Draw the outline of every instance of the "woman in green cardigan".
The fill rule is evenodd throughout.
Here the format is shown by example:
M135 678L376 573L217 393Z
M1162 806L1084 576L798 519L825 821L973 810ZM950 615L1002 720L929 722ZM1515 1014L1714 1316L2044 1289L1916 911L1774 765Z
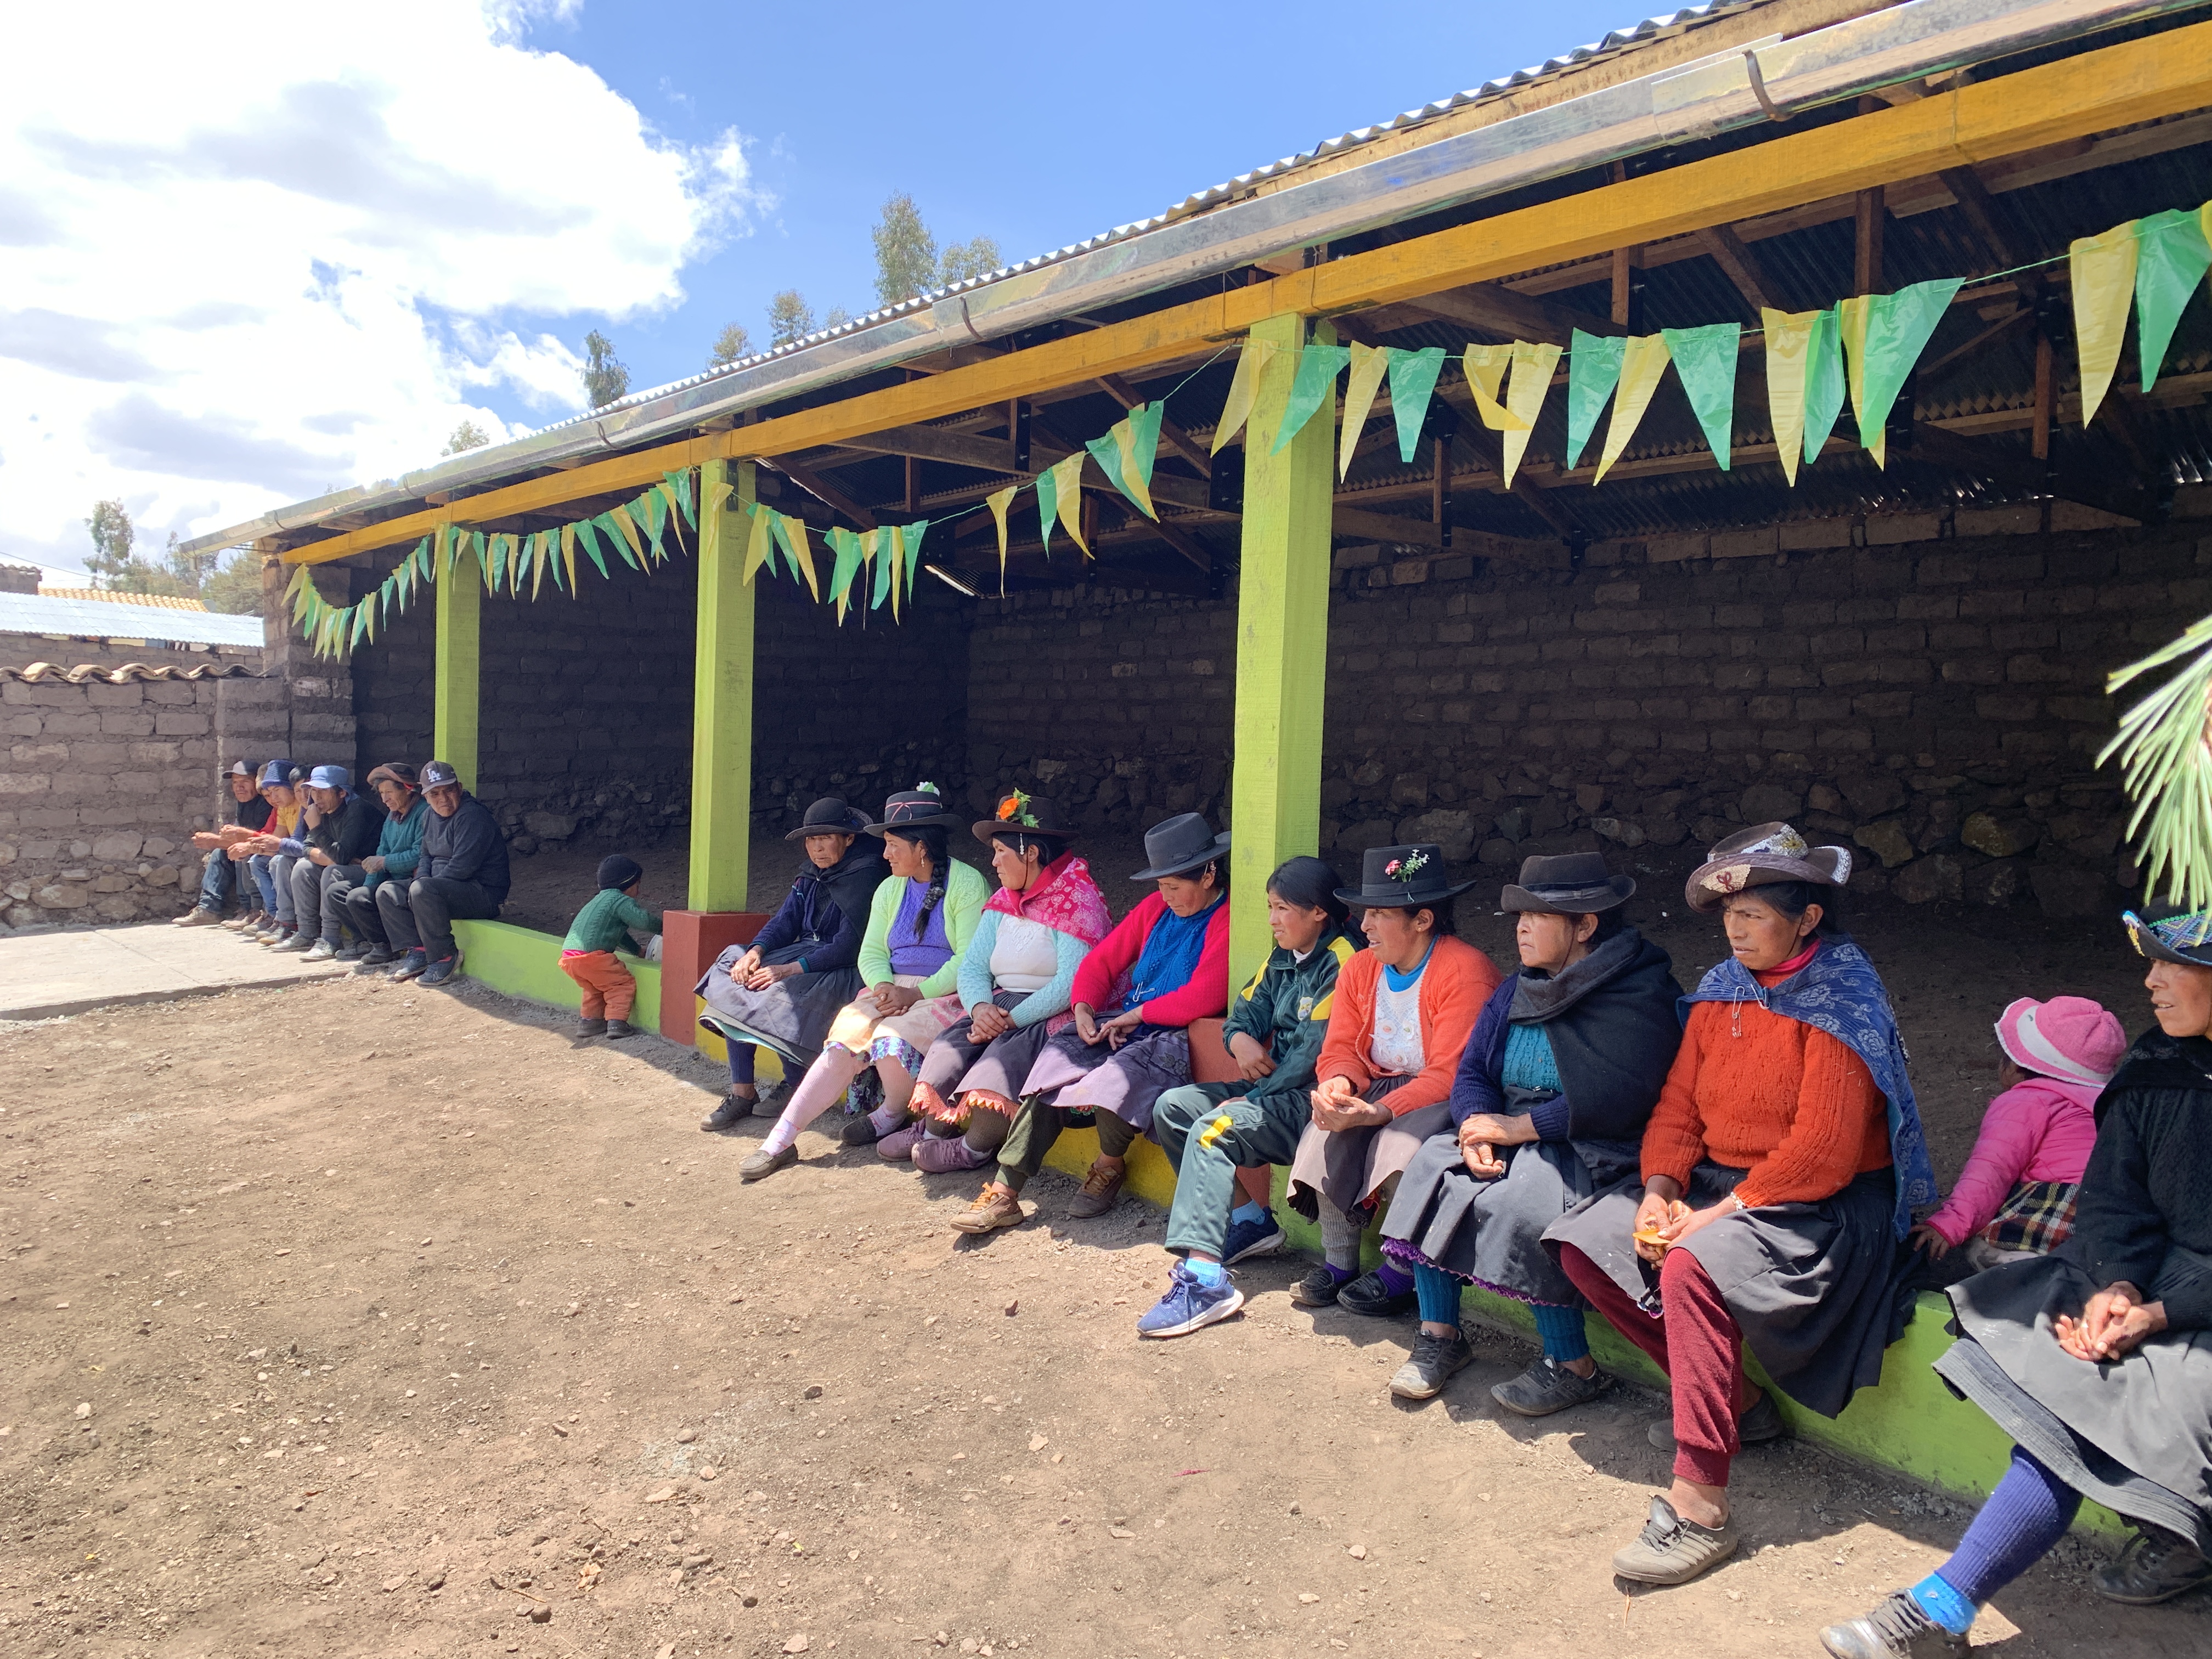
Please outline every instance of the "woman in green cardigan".
M956 991L959 959L976 927L989 889L980 872L949 857L947 830L959 821L945 810L933 785L890 796L882 821L866 831L882 836L891 875L876 888L857 965L866 989L836 1016L826 1042L762 1146L738 1167L742 1180L753 1182L797 1163L796 1136L872 1066L882 1088L881 1115L894 1123L902 1121L924 1050L966 1012Z

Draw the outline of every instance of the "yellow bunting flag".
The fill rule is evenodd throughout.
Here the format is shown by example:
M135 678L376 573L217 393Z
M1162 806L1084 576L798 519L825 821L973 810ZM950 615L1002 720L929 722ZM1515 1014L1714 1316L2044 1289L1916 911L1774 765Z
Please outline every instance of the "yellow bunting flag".
M1503 481L1509 489L1529 441L1549 389L1562 349L1558 344L1516 341L1513 345L1506 409L1518 424L1505 428L1503 437Z
M1257 394L1261 368L1276 349L1273 341L1255 342L1248 339L1242 349L1210 451L1217 453L1242 429L1251 415Z
M1662 334L1629 337L1625 343L1620 375L1603 449L1592 483L1599 483L1627 447L1671 360Z
M1005 582L1008 550L1008 534L1007 514L1019 486L1010 485L987 497L987 503L996 523L1001 577L1001 595L1005 595Z
M1804 441L1806 385L1810 345L1814 328L1823 313L1818 310L1794 314L1763 307L1760 315L1765 342L1766 375L1771 426L1780 462L1791 487L1796 484Z
M2131 220L2097 236L2076 240L2069 245L2069 263L2080 365L2081 421L2085 428L2093 419L2117 371L2125 337L2126 323L2135 289L2139 249L2136 221Z
M637 567L649 574L650 571L642 536L627 506L617 506L609 510L606 516L616 526L627 544Z
M575 562L576 526L573 521L562 526L560 532L560 556L566 573L568 590L573 601L578 597Z
M1838 307L1839 335L1846 362L1846 384L1855 415L1865 408L1865 356L1869 319L1869 300L1876 296L1856 296L1842 300ZM1886 466L1886 426L1876 429L1870 442L1861 422L1861 445L1872 454L1878 466Z
M1470 345L1464 353L1464 368L1479 416L1485 427L1498 432L1527 431L1530 424L1499 402L1499 387L1516 350L1515 345Z
M1081 476L1084 464L1089 458L1087 451L1079 449L1049 468L1045 477L1051 481L1053 514L1088 559L1091 553L1081 531Z
M532 598L534 603L541 590L546 566L548 537L541 533L531 538Z
M1350 345L1350 377L1345 403L1340 447L1340 480L1346 475L1380 386L1388 372L1391 354L1389 347L1370 347L1354 341Z
M772 559L774 553L774 522L776 515L767 507L756 503L751 511L752 522L742 568L741 581L749 585L760 568Z
M793 515L782 515L787 539L787 551L795 555L799 562L799 569L816 602L820 602L820 587L814 562L812 548L806 525L803 520Z

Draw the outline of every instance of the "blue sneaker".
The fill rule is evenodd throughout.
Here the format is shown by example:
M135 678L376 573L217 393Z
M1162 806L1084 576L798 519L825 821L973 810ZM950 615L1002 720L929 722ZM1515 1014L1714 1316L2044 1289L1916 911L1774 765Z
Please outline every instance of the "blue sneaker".
M1139 1334L1145 1337L1168 1338L1186 1334L1234 1315L1245 1301L1242 1291L1227 1281L1216 1289L1204 1285L1180 1260L1172 1265L1169 1292L1138 1322Z
M457 948L453 955L428 963L420 975L420 983L426 987L434 987L444 984L459 976L463 956Z
M1281 1249L1286 1242L1285 1234L1270 1212L1256 1221L1231 1221L1225 1234L1222 1258L1224 1266L1232 1265L1252 1257L1271 1255Z

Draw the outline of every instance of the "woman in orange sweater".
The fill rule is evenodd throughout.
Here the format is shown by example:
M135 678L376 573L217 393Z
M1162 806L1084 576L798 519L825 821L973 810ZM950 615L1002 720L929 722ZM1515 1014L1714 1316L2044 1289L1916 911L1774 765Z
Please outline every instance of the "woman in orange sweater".
M1363 915L1369 944L1341 969L1310 1099L1312 1116L1297 1146L1285 1194L1293 1207L1322 1227L1325 1259L1292 1289L1293 1300L1309 1307L1335 1304L1364 1314L1408 1312L1416 1302L1412 1276L1389 1263L1359 1277L1360 1238L1368 1221L1428 1136L1449 1127L1449 1098L1459 1060L1481 1008L1502 977L1486 954L1453 936L1449 901L1474 883L1449 884L1439 847L1431 844L1378 848L1366 852L1360 889L1340 890L1336 896Z
M1655 1500L1642 1534L1613 1559L1620 1577L1654 1583L1682 1583L1728 1558L1739 1540L1727 1493L1730 1461L1742 1445L1778 1437L1784 1426L1775 1402L1746 1381L1741 1356L1745 1342L1796 1404L1834 1418L1856 1390L1878 1381L1882 1352L1911 1306L1893 1267L1915 1206L1933 1204L1936 1193L1886 990L1862 951L1836 927L1833 900L1852 867L1847 848L1813 848L1787 823L1765 823L1720 842L1688 881L1687 901L1698 912L1721 911L1732 954L1692 994L1682 1042L1642 1140L1643 1186L1615 1189L1565 1215L1544 1234L1565 1272L1613 1325L1670 1375L1673 1419L1652 1425L1653 1443L1676 1452L1673 1490Z

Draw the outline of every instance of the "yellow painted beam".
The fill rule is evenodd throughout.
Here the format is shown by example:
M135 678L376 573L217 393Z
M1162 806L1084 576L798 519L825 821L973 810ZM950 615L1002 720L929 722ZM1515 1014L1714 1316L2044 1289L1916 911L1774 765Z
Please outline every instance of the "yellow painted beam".
M1766 142L1749 152L1713 157L1324 264L1043 344L743 428L693 439L492 491L292 550L285 562L315 563L419 538L442 520L476 523L646 484L666 471L715 458L771 457L957 414L1185 357L1210 341L1231 342L1270 316L1332 314L1395 302L1589 256L2212 106L2212 21L2138 40Z

